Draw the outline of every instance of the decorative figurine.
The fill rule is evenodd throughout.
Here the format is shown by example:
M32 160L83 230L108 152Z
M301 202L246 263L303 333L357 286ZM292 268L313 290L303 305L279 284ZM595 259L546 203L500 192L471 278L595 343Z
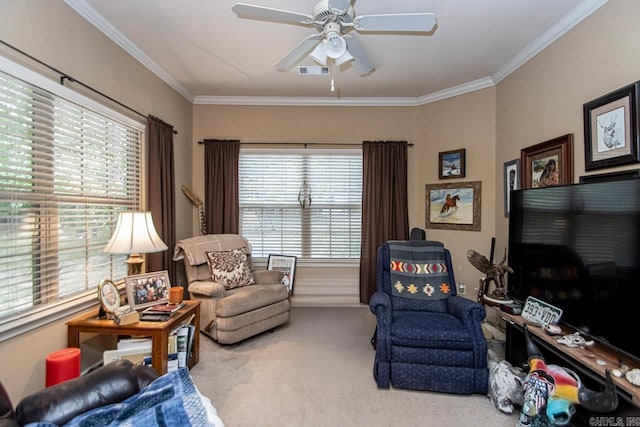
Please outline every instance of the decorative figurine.
M610 371L605 371L606 380L605 389L601 392L596 392L588 389L582 384L578 375L569 369L554 365L547 365L541 353L529 335L528 329L525 325L524 333L528 357L529 373L523 382L524 402L517 426L539 426L562 425L568 424L575 411L575 405L580 404L592 411L602 413L610 412L616 409L618 404L618 398Z
M484 256L471 248L466 254L469 262L477 269L486 275L481 281L480 287L483 289L483 297L501 304L512 302L508 297L504 280L504 275L508 272L513 272L512 268L505 264L506 258L506 249L502 261L498 264L494 264ZM487 297L486 291L491 280L495 283L495 288Z
M569 347L574 348L580 348L594 346L595 342L591 340L586 340L581 336L579 332L575 332L572 334L565 335L557 340L558 343L563 344Z

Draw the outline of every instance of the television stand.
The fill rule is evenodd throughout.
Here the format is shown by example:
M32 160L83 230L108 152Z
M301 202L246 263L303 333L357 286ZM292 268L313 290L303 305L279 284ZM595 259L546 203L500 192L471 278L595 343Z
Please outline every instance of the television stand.
M605 370L619 369L620 363L626 364L631 369L640 368L639 364L598 343L590 347L580 348L572 348L557 342L558 336L550 336L540 326L527 325L530 336L539 348L548 363L553 364L570 369L577 373L583 383L589 388L595 391L603 390L605 383ZM524 330L525 320L519 315L513 315L500 311L500 307L493 307L506 323L505 359L516 367L523 367L524 371L528 371L526 347L524 341ZM633 385L623 377L619 378L612 376L619 398L619 408L613 414L620 415L640 415L640 388ZM574 330L562 325L562 335L571 334ZM588 416L606 416L612 414L588 414ZM597 364L597 360L604 361L604 365ZM579 412L586 410L578 408Z

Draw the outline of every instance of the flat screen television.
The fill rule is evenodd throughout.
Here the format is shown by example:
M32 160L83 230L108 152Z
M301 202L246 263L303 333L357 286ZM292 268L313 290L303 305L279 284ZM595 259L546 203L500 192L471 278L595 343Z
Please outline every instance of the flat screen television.
M614 181L589 183L513 191L510 197L509 236L509 252L508 263L515 271L508 274L507 289L510 297L523 303L530 295L563 309L561 322L581 331L587 336L640 362L640 178Z

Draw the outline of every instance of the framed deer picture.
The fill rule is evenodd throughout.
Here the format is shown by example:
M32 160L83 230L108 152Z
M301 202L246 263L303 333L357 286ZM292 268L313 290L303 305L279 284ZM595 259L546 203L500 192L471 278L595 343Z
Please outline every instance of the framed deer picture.
M599 169L638 162L640 145L639 106L638 94L640 86L639 81L583 104L585 147L585 171Z

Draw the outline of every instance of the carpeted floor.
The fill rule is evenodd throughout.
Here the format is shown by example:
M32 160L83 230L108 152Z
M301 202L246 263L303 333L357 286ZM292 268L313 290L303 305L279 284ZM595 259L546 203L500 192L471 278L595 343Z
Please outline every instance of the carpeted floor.
M518 414L503 414L493 407L487 396L480 395L464 396L396 389L382 390L378 389L372 375L374 351L369 341L375 326L375 318L366 307L358 308L292 308L290 323L232 346L221 346L201 334L200 362L190 371L200 391L211 399L226 427L245 427L368 426L515 426Z

